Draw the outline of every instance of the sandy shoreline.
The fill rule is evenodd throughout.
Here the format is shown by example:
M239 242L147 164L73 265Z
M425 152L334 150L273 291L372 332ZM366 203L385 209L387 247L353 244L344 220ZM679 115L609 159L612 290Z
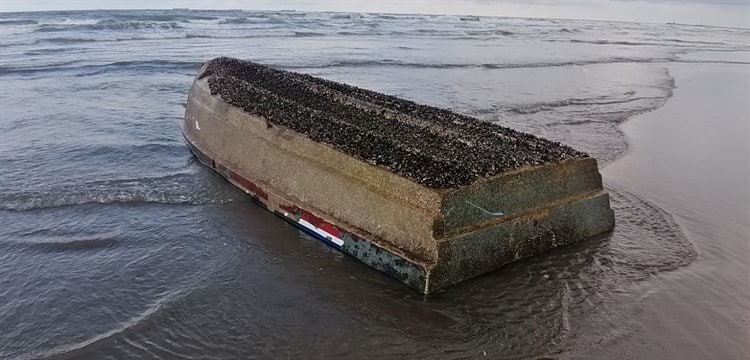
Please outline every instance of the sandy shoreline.
M746 358L748 300L745 199L740 193L747 174L739 165L747 151L747 128L722 121L747 118L748 30L658 24L489 17L467 22L453 16L179 10L104 10L6 14L0 38L0 189L0 358L263 358L467 358L471 359ZM618 223L612 234L560 247L539 256L519 260L497 271L426 297L319 242L252 202L251 198L194 160L180 132L190 85L202 62L220 55L257 61L451 110L569 145L596 158L600 164L613 163L605 172ZM747 65L717 64L742 61Z
M750 67L745 65L693 64L668 64L667 68L675 78L677 87L672 98L661 109L638 116L621 126L631 144L629 153L603 169L605 180L639 194L671 213L694 245L699 255L690 266L654 278L629 295L635 307L632 311L638 318L622 321L628 335L608 343L582 349L586 358L742 359L750 352L749 323L750 313L750 249L747 237L750 231L750 108L747 104L750 93Z

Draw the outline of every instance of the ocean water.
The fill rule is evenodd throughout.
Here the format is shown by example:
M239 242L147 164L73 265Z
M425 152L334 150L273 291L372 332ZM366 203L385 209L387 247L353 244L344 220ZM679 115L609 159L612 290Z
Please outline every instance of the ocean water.
M605 177L618 224L613 233L516 262L492 273L425 297L348 257L331 250L252 203L249 198L193 159L183 142L180 127L188 90L201 63L215 56L232 56L327 78L445 108L569 144L596 157L604 168L628 152L629 143L620 125L628 119L663 107L681 86L669 69L674 66L731 66L746 69L750 62L750 30L660 24L482 17L475 21L455 16L333 13L163 10L0 13L0 358L198 358L357 358L373 356L423 358L573 358L605 344L628 342L634 327L622 326L644 312L637 304L660 286L653 281L692 268L702 255L696 236L652 195L627 180ZM695 343L741 355L748 341L719 346L695 335ZM749 310L740 299L729 305L739 315ZM746 265L742 256L727 263Z

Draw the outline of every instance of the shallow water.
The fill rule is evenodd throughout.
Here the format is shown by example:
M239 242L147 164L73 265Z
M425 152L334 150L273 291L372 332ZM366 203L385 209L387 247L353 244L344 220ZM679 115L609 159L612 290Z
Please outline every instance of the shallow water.
M482 17L481 21L462 22L457 16L211 11L93 11L94 12L0 13L0 358L342 358L369 356L438 358L571 358L593 354L602 346L620 350L643 342L638 325L656 323L650 343L660 344L657 320L643 321L644 310L655 311L651 294L670 291L678 282L685 292L721 279L739 289L722 294L722 314L742 314L747 286L739 285L747 260L741 236L733 244L736 257L728 264L734 275L708 277L701 282L701 261L727 244L720 242L707 250L701 244L700 225L692 227L681 209L691 209L706 199L695 200L664 188L643 186L655 166L615 171L625 157L604 170L618 225L613 233L525 260L425 298L405 286L315 241L254 204L245 195L195 161L182 141L179 125L191 81L201 62L213 56L230 55L288 68L458 111L563 142L596 156L604 165L623 155L629 146L618 124L639 114L670 104L672 93L680 91L679 78L671 74L675 66L747 68L750 61L749 31L651 24ZM725 345L726 355L742 354L743 339L720 343L717 338L688 334L682 337L707 348ZM738 219L732 208L748 206L739 196L720 218ZM686 312L695 312L689 299L670 299ZM685 178L692 168L675 168L675 182ZM741 186L742 172L721 187ZM662 354L665 357L695 354L680 349ZM699 210L688 215L719 224ZM688 281L668 281L669 277L687 274ZM741 109L723 116L742 117ZM678 156L682 148L668 148Z
M657 111L638 117L622 126L634 146L631 153L604 169L605 177L643 195L671 212L699 253L698 260L689 267L642 285L650 293L640 306L644 311L641 324L630 324L635 339L645 344L637 353L663 357L678 353L683 358L703 359L712 358L743 359L750 354L750 244L750 138L750 65L674 64L669 67L679 83L673 98ZM609 353L633 352L621 344L613 344ZM658 339L659 344L642 340L652 337Z

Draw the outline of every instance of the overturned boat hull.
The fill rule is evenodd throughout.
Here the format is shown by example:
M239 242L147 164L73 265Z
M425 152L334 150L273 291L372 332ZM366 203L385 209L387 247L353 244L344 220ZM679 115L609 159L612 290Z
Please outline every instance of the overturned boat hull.
M353 156L240 108L211 93L207 78L200 75L207 69L205 65L191 88L182 130L188 145L198 159L251 196L259 204L330 246L352 256L424 293L428 293L485 273L515 260L537 254L548 249L612 230L614 217L594 159L586 157L515 169L456 188L442 189L429 187Z

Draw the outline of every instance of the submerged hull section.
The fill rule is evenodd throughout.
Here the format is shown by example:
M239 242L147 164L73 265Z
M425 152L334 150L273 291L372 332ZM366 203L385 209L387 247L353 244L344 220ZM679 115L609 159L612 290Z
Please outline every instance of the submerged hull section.
M510 262L562 245L611 230L614 225L614 217L594 159L586 157L522 167L479 179L467 185L449 188L434 188L396 174L388 169L345 153L331 145L315 141L303 134L232 105L217 95L212 95L204 65L190 92L183 127L187 144L198 159L254 198L260 205L282 217L328 245L354 257L424 293L430 292L495 269Z

